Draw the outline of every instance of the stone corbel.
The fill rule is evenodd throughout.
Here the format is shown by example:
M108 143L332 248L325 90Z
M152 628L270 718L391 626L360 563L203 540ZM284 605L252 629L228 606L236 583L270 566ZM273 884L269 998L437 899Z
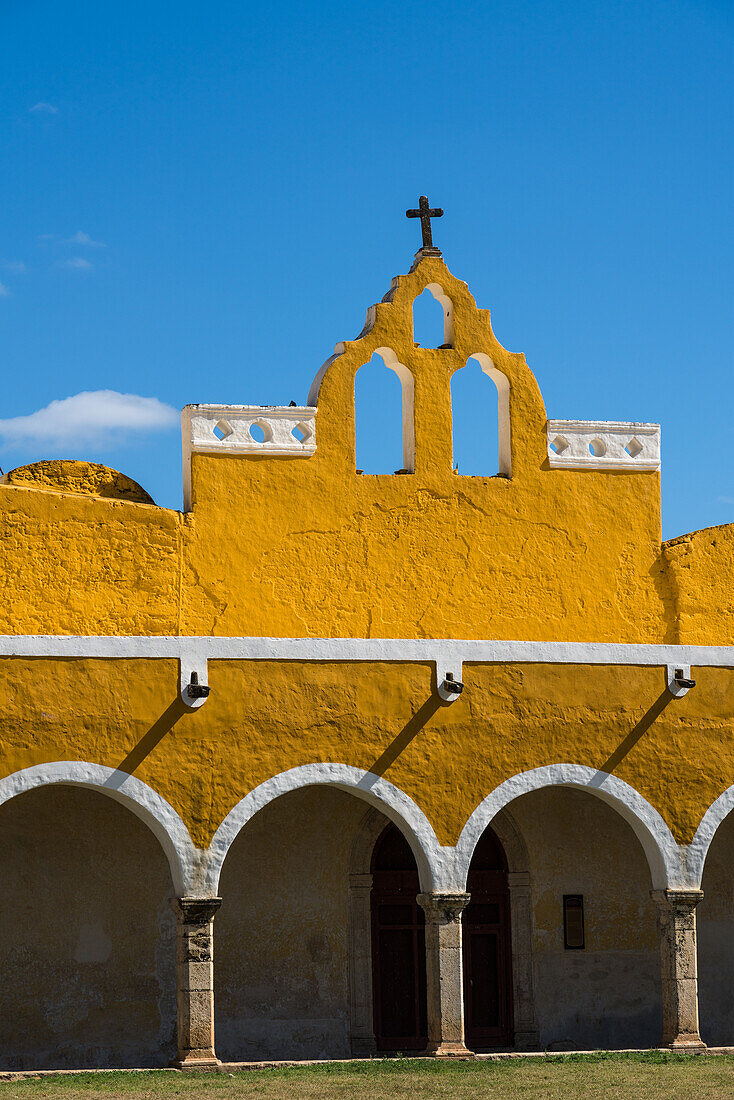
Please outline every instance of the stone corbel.
M691 679L691 670L690 665L668 664L666 667L667 690L676 698L684 696L695 685L695 681Z
M464 688L462 680L462 660L453 658L449 660L442 658L436 660L437 691L440 698L447 703L453 703L458 699Z
M180 661L180 683L179 687L181 700L188 709L197 709L205 703L210 693L210 688L208 682L208 669L206 656L194 653L182 654Z

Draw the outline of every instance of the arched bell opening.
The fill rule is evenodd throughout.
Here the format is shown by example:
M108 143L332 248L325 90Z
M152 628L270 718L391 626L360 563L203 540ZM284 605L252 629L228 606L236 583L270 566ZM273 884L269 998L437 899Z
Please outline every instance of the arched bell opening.
M451 382L452 441L454 473L466 476L511 476L511 450L509 408L510 387L507 378L495 368L491 358L482 352L469 357L465 366L454 372Z
M424 291L413 300L413 338L415 346L424 348L449 349L454 345L453 303L438 283L427 284Z
M355 452L357 473L368 474L414 473L415 467L414 380L411 372L397 360L395 353L389 348L379 348L369 361L359 368L355 377Z
M396 826L390 822L381 833L374 847L371 863L372 885L370 902L372 937L373 1009L375 1043L377 1051L416 1051L425 1049L428 1040L426 990L425 916L417 900L419 889L418 869L408 842Z

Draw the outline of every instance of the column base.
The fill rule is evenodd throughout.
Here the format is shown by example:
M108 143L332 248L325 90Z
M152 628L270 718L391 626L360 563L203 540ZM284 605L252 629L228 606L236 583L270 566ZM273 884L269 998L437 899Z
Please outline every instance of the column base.
M425 1053L428 1056L441 1059L473 1059L475 1055L463 1042L449 1041L443 1041L445 1042L429 1044L426 1048Z
M699 1038L692 1038L678 1038L669 1043L665 1043L665 1048L675 1052L705 1054L708 1049L707 1045Z
M515 1031L514 1036L514 1045L513 1049L517 1052L533 1052L541 1049L539 1031L536 1029L529 1029L526 1031Z
M364 1037L355 1037L353 1036L350 1041L350 1046L352 1057L359 1058L369 1058L374 1057L377 1052L376 1043L374 1038Z
M210 1052L197 1050L188 1052L182 1057L178 1057L171 1062L171 1067L183 1070L216 1070L221 1065L221 1061L214 1055Z

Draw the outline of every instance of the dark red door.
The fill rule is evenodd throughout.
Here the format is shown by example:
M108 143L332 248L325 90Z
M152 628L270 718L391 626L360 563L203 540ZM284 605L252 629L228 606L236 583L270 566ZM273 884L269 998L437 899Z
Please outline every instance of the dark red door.
M469 872L468 889L471 899L463 914L463 942L465 997L465 1028L467 1045L473 1050L508 1045L512 1043L512 992L509 894L505 858L499 841L488 828L478 843Z
M417 866L408 843L397 828L391 824L382 833L375 846L372 862L373 883L371 897L374 1025L377 1050L381 1051L422 1050L427 1044L424 913L415 899L419 889Z

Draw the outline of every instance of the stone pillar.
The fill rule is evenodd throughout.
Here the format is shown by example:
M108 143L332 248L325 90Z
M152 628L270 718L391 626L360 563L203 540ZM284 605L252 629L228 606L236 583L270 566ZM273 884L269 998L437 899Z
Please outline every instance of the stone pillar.
M426 970L428 1037L427 1053L439 1057L473 1057L465 1044L464 1021L462 933L461 914L471 897L467 893L433 893L417 895L417 900L425 912Z
M349 877L349 947L350 1037L351 1052L354 1057L368 1057L376 1052L374 1029L372 985L372 963L371 890L373 877L371 873L351 873Z
M510 897L514 1032L515 1050L530 1051L539 1049L539 1031L536 1018L533 961L533 920L530 876L528 872L508 872L508 882Z
M658 926L661 953L663 1024L662 1045L673 1049L689 1051L706 1051L699 1033L697 974L697 945L695 908L703 897L701 890L653 890L652 896L658 907Z
M178 1053L174 1064L181 1068L207 1068L219 1065L214 1049L213 937L213 917L221 905L221 898L203 898L185 897L176 899L173 904L178 918L176 956Z

